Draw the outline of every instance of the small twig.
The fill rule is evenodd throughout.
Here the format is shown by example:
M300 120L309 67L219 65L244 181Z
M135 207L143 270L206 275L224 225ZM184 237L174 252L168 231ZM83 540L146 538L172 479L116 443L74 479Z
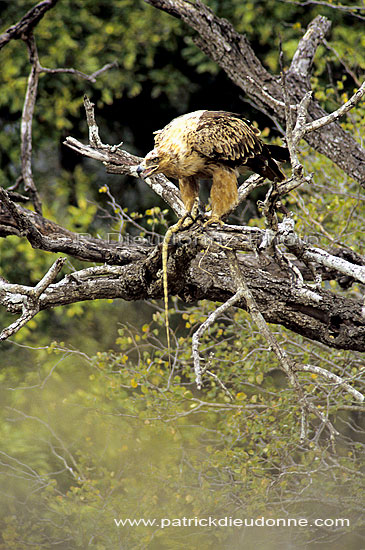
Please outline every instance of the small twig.
M234 208L235 208L244 201L251 192L258 187L262 186L267 184L267 180L261 176L257 175L258 174L253 174L246 179L238 188L238 199L237 203Z
M345 12L349 15L362 20L365 20L365 17L360 15L361 14L354 13L354 10L361 11L365 10L364 6L347 6L335 4L321 0L307 0L305 1L301 0L295 1L297 0L278 0L289 4L293 4L301 6L315 5L324 6L333 9L337 9Z
M303 276L298 267L294 265L294 264L287 255L283 254L277 246L275 246L275 251L274 253L279 265L284 270L289 270L290 277L297 290L302 289L304 290L304 280Z
M7 407L7 410L17 413L21 417L28 420L33 420L45 427L47 431L51 434L58 444L58 447L62 449L65 453L65 457L60 456L59 454L56 455L63 463L69 471L77 480L84 481L85 479L81 471L80 466L76 461L74 457L69 449L61 438L53 428L47 422L36 416L31 415L24 412L18 409L10 407ZM67 466L66 456L74 468ZM52 450L54 449L53 443L49 442L48 443ZM79 473L76 477L75 472Z
M296 187L304 183L303 174L303 167L299 160L297 146L303 134L301 134L301 128L298 124L298 121L304 121L305 123L306 110L308 106L309 98L308 93L303 99L298 107L298 115L296 123L294 125L293 114L289 102L289 96L287 91L286 74L282 68L281 77L282 87L285 105L286 131L286 140L290 156L292 168L292 174L293 180L297 182Z
M266 108L262 104L260 105L253 100L247 99L248 98L240 95L239 98L240 100L248 105L254 109L261 112L270 119L271 119L274 125L280 134L284 136L285 132L283 126L279 123L277 118Z
M38 299L40 296L46 289L55 279L58 274L61 270L67 258L60 257L56 260L48 271L38 283L34 288L33 296Z
M99 135L99 131L98 127L96 123L94 111L94 105L85 94L84 96L84 104L89 132L89 142L91 146L98 149L108 148L108 146L104 146L101 140Z
M347 64L341 57L335 48L329 44L327 40L325 39L324 38L323 43L327 49L331 51L336 57L340 63L351 77L357 86L361 87L361 83L356 74L351 69Z
M282 68L281 73L281 80L285 106L286 128L286 139L293 171L293 178L298 180L299 185L300 184L304 183L303 176L303 167L299 160L297 148L301 138L304 136L303 126L306 121L307 112L311 96L311 92L306 93L298 106L296 123L294 123L292 110L290 108L289 97L287 89L286 75L282 63L282 55L280 55Z
M93 73L89 76L90 79L94 79L95 82L96 80L96 78L111 68L116 67L118 67L118 62L116 59L115 61L105 64L104 66Z
M311 183L313 178L313 173L310 174L306 176L303 176L300 178L293 176L289 178L284 182L282 184L278 185L278 192L280 196L282 196L296 189L302 185Z
M340 118L358 104L361 99L365 94L365 80L360 87L353 95L350 99L339 108L335 111L310 123L306 123L303 127L304 133L308 133L316 130L335 121Z
M9 198L13 201L15 202L24 203L28 202L31 200L29 196L26 196L14 191L9 190L9 188L7 188Z
M19 187L22 182L23 182L23 178L22 175L19 175L16 180L14 184L13 185L8 187L7 190L10 194L11 191L16 191Z
M105 65L100 69L96 71L90 75L84 73L76 69L72 68L56 68L54 69L46 68L40 65L40 72L51 74L72 74L76 76L86 80L92 83L96 82L98 76L99 76L104 72L108 70L113 67L117 67L118 65L117 61L115 61Z
M293 139L295 147L297 147L305 132L306 121L308 113L308 109L312 96L313 92L309 90L303 97L301 101L298 106L297 117L296 123L293 132Z
M162 262L163 284L164 305L165 321L166 334L167 342L167 347L168 359L170 366L171 356L170 329L169 323L168 302L168 274L167 270L168 266L168 249L170 241L174 234L175 234L185 227L188 227L194 223L193 219L188 214L179 219L177 223L168 228L165 234L164 239L162 245Z
M209 370L205 369L204 372L205 373L212 377L221 387L225 393L226 393L230 400L234 401L234 398L232 394L220 379L216 374Z
M278 225L278 221L276 209L276 205L280 197L277 190L277 184L273 183L269 189L266 195L264 202L259 204L262 205L262 208L265 219L266 226L272 231L276 232ZM263 247L263 242L260 246Z
M141 225L136 222L125 210L119 203L117 203L115 198L112 194L110 190L108 185L104 184L101 189L106 195L109 199L108 203L111 207L113 211L120 223L120 226L118 232L121 237L124 227L125 222L129 223L136 228L139 232L143 232L151 237L155 237L156 235L153 231L149 231Z
M250 76L246 76L247 80L252 84L258 89L260 90L260 94L266 99L269 106L273 108L273 110L275 110L279 108L281 109L285 108L285 103L275 98L268 93L266 92L265 87L263 89L262 84L261 84L257 82ZM292 110L296 111L297 109L297 105L291 105L288 107ZM245 99L241 97L240 97L240 99Z
M305 409L304 407L301 407L301 416L300 435L300 442L302 443L307 439L308 427L308 421Z
M0 336L0 342L5 340L16 333L24 326L40 311L36 308L29 308L24 306L24 310L22 314L16 321L12 323L6 328L1 331Z
M362 402L365 400L365 396L361 393L348 384L348 382L339 376L321 367L313 365L305 364L301 364L294 362L294 370L301 372L309 372L318 375L339 387L343 388L357 400L357 401Z

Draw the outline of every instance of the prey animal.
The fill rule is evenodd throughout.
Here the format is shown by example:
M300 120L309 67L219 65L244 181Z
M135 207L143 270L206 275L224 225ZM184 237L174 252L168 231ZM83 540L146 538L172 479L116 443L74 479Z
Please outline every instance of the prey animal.
M285 177L277 162L289 160L288 150L284 147L266 145L260 137L260 131L241 115L223 111L200 110L177 117L162 129L155 132L155 147L146 156L137 168L138 175L145 178L161 172L167 177L177 178L182 198L187 214L191 214L199 195L199 179L212 179L211 196L211 216L207 223L221 223L221 218L234 209L238 201L237 178L241 173L252 171L272 181L283 181Z

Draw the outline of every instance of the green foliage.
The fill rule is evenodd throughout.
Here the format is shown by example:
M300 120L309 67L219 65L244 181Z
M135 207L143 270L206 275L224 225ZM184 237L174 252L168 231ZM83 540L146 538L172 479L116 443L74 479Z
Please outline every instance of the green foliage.
M1 453L1 550L56 547L62 549L147 548L151 550L260 547L264 548L303 547L316 536L324 548L359 548L355 532L361 521L358 504L363 497L361 423L351 410L352 399L338 387L324 387L315 375L300 375L305 393L320 410L328 414L341 434L334 451L324 432L316 438L316 420L310 416L309 441L300 441L301 411L296 398L262 338L245 313L233 311L218 320L202 340L200 352L217 378L206 375L202 392L195 389L191 352L191 335L216 305L206 302L184 309L176 302L170 312L171 325L175 327L173 369L167 362L163 313L157 308L151 317L148 306L137 304L135 308L117 301L113 303L74 304L64 309L41 313L3 347L0 396L3 406L0 425ZM216 65L195 47L191 34L178 20L133 0L97 1L65 0L48 12L35 31L41 63L48 68L72 67L88 74L117 59L118 67L103 73L94 84L67 74L41 75L33 129L34 175L45 206L45 216L77 232L104 236L107 232L151 237L166 230L168 213L138 184L107 175L94 164L61 159L59 144L68 133L87 139L81 97L87 92L97 104L97 115L106 142L126 142L131 151L145 148L151 132L162 120L207 101L231 110L237 91L233 86L227 100L224 95L230 86ZM353 19L350 26L341 10L274 1L210 0L206 3L248 37L259 57L271 71L277 71L280 36L287 64L307 24L319 12L332 19L330 50L322 46L316 57L313 78L316 97L330 110L349 98L365 65L361 50L362 21ZM300 154L308 173L315 171L314 184L286 198L286 205L294 212L299 233L323 245L342 244L362 253L362 204L357 185L329 162L303 145ZM0 137L0 186L13 184L20 171L19 146L20 117L29 69L24 42L14 40L2 51L0 117L4 123ZM351 517L351 530L285 531L260 530L250 532L195 528L163 530L145 527L117 529L113 518L236 517L256 517L262 514L269 517ZM12 282L35 285L57 257L32 248L24 239L10 236L0 242L2 274ZM354 386L361 370L355 354L324 350L273 326L283 347L302 363L314 363L354 379ZM35 1L6 2L1 14L3 29L16 21ZM363 102L342 124L360 141L364 139L365 111ZM67 271L88 266L71 258ZM251 218L248 224L264 227L263 218ZM263 121L264 137L271 137L270 123ZM355 284L351 291L358 298L359 290ZM0 322L6 327L10 314Z
M73 1L67 0L54 9L50 10L37 27L36 36L42 65L49 68L72 67L87 74L91 74L100 69L103 64L118 61L120 69L105 73L95 84L95 90L101 90L107 88L114 97L120 97L124 92L131 96L138 94L144 82L153 81L153 72L159 50L163 44L163 49L172 52L177 46L179 36L182 32L177 21L141 2L136 3L131 0L117 0L113 2ZM69 75L55 76L44 75L41 89L47 92L48 97L40 100L46 102L44 112L47 120L53 124L55 113L59 127L69 124L66 118L61 118L67 113L76 114L82 98L82 91L90 85L81 80L76 81L80 94L75 103L69 103ZM25 87L25 75L28 69L27 59L24 55L24 45L20 42L13 42L7 46L8 50L2 73L5 83L19 86L13 93L4 94L1 98L1 105L10 105L11 113L21 110ZM16 21L20 14L35 4L28 0L19 0L16 5L9 3L3 14L3 22L11 24ZM58 97L59 102L52 111L49 107L49 101ZM170 72L171 82L173 77Z
M343 505L354 526L360 519L352 495L360 496L362 490L357 471L363 458L354 444L339 440L336 457L324 438L320 444L315 439L315 421L311 428L309 441L304 445L300 440L300 407L274 362L269 362L260 349L264 344L243 312L233 311L221 319L204 338L201 351L206 357L214 347L215 355L210 367L234 397L232 401L216 379L206 376L204 390L196 391L190 350L192 330L215 306L205 302L198 308L186 309L176 321L183 323L185 335L175 342L173 369L169 369L165 350L163 317L159 310L138 331L130 325L120 326L116 351L97 353L92 357L55 342L38 351L28 352L28 364L35 356L38 367L24 369L8 363L2 375L2 388L13 388L4 394L0 436L3 442L1 456L3 473L2 491L13 496L11 501L1 503L2 529L2 548L19 548L19 540L38 547L58 544L63 548L112 548L123 542L129 547L178 549L189 539L189 548L210 547L241 548L237 533L226 547L227 531L197 528L169 529L115 527L114 519L126 518L239 517L284 517L281 500L290 498L285 513L292 517L343 517ZM320 409L328 405L318 386L316 376L303 375L302 385ZM334 421L346 420L346 413L339 410L349 402L339 388L331 398L336 407L329 409ZM324 361L336 361L339 371L346 370L351 359L329 351ZM290 532L290 537L303 544L306 539L306 532ZM329 507L324 515L318 500L320 494ZM300 347L288 342L286 346L300 353Z

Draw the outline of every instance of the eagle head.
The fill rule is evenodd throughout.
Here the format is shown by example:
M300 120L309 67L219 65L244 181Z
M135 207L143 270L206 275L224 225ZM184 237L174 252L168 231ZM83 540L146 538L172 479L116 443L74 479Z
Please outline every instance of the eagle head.
M148 177L157 172L162 172L161 163L161 158L159 153L156 148L148 153L136 170L137 174L144 179Z

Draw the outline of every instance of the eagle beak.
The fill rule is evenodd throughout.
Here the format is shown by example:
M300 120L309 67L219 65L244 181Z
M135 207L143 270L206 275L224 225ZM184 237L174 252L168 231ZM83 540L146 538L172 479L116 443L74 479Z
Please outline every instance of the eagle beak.
M136 171L138 176L144 179L151 176L158 168L158 165L154 165L146 168L141 164L137 166Z

